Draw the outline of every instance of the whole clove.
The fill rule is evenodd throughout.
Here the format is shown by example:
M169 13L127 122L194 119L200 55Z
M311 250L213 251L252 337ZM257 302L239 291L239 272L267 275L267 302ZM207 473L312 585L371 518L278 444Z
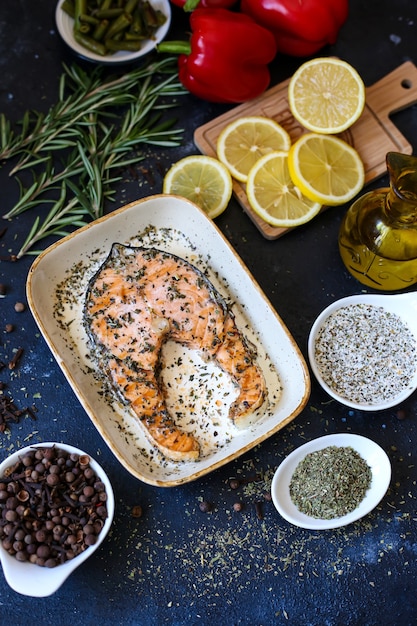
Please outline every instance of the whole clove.
M258 502L255 502L255 507L256 515L259 520L263 520L264 516L263 513L262 504L260 501L256 501Z
M20 408L16 405L13 399L8 394L0 394L0 433L4 433L11 422L18 423L22 417L29 416L31 419L36 420L36 414L37 410L35 406ZM0 387L1 391L5 387L4 383L0 383Z
M23 348L18 348L15 353L8 365L9 370L14 370L18 364L23 354Z
M19 561L26 561L45 567L54 567L74 558L89 547L95 544L107 518L106 493L104 484L100 481L84 455L82 465L78 454L70 453L55 446L46 448L34 448L24 454L14 466L0 478L0 540L4 548Z

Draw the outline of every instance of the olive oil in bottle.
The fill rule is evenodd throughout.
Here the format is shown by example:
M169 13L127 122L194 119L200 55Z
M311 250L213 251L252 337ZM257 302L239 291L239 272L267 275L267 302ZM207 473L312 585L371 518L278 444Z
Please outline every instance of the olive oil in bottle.
M339 249L343 262L350 273L362 283L372 288L384 290L401 290L417 282L417 157L389 151L386 157L390 186L366 193L352 204L345 216L339 232Z

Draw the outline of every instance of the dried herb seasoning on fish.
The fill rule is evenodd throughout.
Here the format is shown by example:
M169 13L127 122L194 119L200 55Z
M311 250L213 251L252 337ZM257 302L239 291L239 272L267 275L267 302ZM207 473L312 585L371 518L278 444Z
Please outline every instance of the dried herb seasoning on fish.
M358 452L351 447L329 446L323 449L307 454L297 466L291 479L289 488L292 501L302 513L318 519L331 519L341 517L351 512L357 508L365 496L370 486L372 477L371 469Z

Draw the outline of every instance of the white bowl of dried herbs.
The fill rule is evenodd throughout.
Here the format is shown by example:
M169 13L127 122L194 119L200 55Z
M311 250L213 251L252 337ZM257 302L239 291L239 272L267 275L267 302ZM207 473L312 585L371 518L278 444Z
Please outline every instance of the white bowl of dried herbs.
M313 325L309 336L308 352L311 369L322 388L334 399L351 408L367 411L380 411L396 406L408 398L417 389L417 293L405 293L394 295L364 294L351 296L335 301L320 314Z
M280 465L274 475L271 486L271 494L274 505L284 519L299 527L315 530L325 530L345 526L365 516L379 504L388 489L391 478L391 464L385 451L376 443L366 437L349 433L322 436L307 443L292 452Z

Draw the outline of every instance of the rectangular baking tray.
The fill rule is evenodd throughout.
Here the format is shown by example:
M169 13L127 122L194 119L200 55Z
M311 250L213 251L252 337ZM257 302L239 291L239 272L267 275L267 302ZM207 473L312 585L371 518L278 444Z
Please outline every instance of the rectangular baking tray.
M55 243L37 258L30 269L27 281L28 304L43 336L85 411L107 444L120 462L133 476L151 485L170 487L194 480L229 462L279 431L301 412L308 400L310 392L310 376L304 359L287 328L241 260L215 225L197 206L185 199L161 194L134 202L92 223ZM227 416L227 399L218 391L223 385L213 384L211 405L207 407L201 393L195 404L205 415L196 412L194 434L201 443L202 449L199 461L177 462L168 460L154 448L129 408L109 392L92 359L87 334L83 325L83 303L88 282L107 256L114 242L124 244L160 248L184 258L204 272L231 306L239 327L256 348L258 363L263 371L268 389L268 400L257 420L245 430L238 430ZM175 362L199 367L198 354L178 354L183 347L176 345L164 356L174 381L177 374ZM212 372L213 382L218 373ZM185 390L190 397L193 391Z

